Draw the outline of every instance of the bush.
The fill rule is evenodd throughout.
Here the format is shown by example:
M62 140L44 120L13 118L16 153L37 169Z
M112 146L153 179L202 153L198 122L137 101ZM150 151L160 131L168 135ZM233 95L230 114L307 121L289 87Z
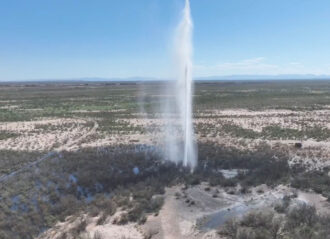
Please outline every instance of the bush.
M71 236L77 237L83 232L85 231L87 226L87 222L86 219L80 218L76 226L70 230L70 233L73 235Z
M276 204L274 208L276 212L281 213L285 213L290 205L291 201L291 198L288 196L284 196L283 200L282 200L278 203Z
M329 237L330 229L330 217L324 217L317 214L314 207L303 204L294 207L290 210L286 210L285 215L277 215L273 211L259 212L258 211L252 212L246 215L240 220L233 220L227 221L223 227L217 232L226 238L235 239L245 238L250 239L267 239L271 238L276 239L324 239Z
M93 239L103 239L103 237L101 233L97 231L94 233Z
M270 212L254 212L250 213L243 217L241 221L232 220L228 221L224 226L219 232L220 235L223 235L229 238L236 239L240 239L244 238L249 239L264 239L275 238L279 235L280 227L280 220L276 218L274 212L268 211Z
M287 216L288 217L287 224L288 227L297 227L306 226L310 227L314 226L317 222L318 216L317 216L315 207L306 204L302 204L302 205L297 206L290 210Z
M312 189L317 193L321 194L329 199L330 199L330 178L327 170L323 170L325 171L319 171L301 172L294 174L293 173L293 177L291 181L291 186L300 189Z

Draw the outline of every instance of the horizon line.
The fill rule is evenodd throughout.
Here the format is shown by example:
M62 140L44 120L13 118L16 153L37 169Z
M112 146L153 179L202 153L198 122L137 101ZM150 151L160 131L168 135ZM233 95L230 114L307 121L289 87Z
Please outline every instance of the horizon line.
M324 74L318 74L320 75L312 74L276 74L272 75L262 74L239 74L235 75L221 75L199 76L193 77L194 81L212 80L216 81L227 80L316 80L314 79L323 80L330 80L330 75ZM175 80L172 78L164 78L145 76L132 76L128 77L91 77L55 78L24 79L6 80L0 80L1 83L9 82L7 83L14 82L36 82L59 81L93 81L97 82L97 81L101 82L112 81L168 81Z

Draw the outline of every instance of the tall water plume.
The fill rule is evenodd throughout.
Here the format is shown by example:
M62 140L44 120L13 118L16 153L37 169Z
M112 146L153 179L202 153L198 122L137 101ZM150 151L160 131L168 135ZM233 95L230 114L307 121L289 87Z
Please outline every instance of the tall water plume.
M186 0L184 9L182 13L182 18L177 28L174 41L175 55L176 79L175 86L170 87L168 93L171 95L175 94L175 103L167 101L164 112L167 113L171 112L172 107L176 109L178 121L175 116L173 121L168 120L166 128L166 137L167 155L171 161L184 164L182 165L189 167L193 170L197 164L197 153L192 120L193 91L192 68L192 55L193 49L192 42L193 24L191 16L190 5L189 0Z

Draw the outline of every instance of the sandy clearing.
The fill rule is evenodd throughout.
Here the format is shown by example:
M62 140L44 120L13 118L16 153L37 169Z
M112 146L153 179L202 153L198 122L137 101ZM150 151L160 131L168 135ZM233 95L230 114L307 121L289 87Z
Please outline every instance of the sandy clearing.
M233 124L246 129L250 129L259 132L261 132L264 127L271 126L279 126L283 128L287 128L301 130L307 127L321 127L330 128L330 124L329 120L330 116L330 110L306 111L275 110L255 111L250 111L242 109L233 110L215 111L212 113L203 113L197 114L198 118L194 119L195 124L201 123L202 124L211 124L219 128L224 124ZM158 118L154 118L150 119L146 118L124 119L118 120L127 123L131 125L149 128L154 127L159 127L168 123L178 122L174 115L164 115L165 118L161 118L161 114Z
M94 125L92 129L88 131L83 133L80 137L73 139L69 138L66 144L56 149L56 151L61 151L65 150L70 151L74 146L78 145L78 143L82 141L82 140L90 135L95 134L95 133L99 126L97 122L93 120ZM75 129L78 130L80 129Z
M17 109L21 106L19 105L7 105L3 106L0 106L0 109Z
M158 239L195 238L193 239L214 238L220 238L215 229L205 227L204 225L215 223L220 223L233 217L239 217L247 213L251 210L266 208L271 207L286 195L290 195L297 194L298 196L296 200L305 202L311 205L316 205L316 209L320 212L324 212L328 213L330 205L322 196L314 193L308 193L296 190L283 185L280 185L273 189L263 185L253 188L250 194L237 194L233 195L226 193L221 187L211 187L210 191L205 191L206 184L191 187L183 191L181 185L166 189L165 199L165 203L158 216L150 216L144 226L142 227L145 232L153 232L153 238ZM212 195L218 191L218 197L213 199ZM187 202L187 200L195 202L192 204ZM178 193L182 195L179 198Z
M93 238L95 234L101 235L103 239L122 239L126 238L133 239L145 239L142 233L139 229L137 224L132 223L125 225L117 225L113 224L111 220L107 220L107 222L103 225L97 225L98 217L89 218L85 215L80 216L82 217L77 218L69 217L63 222L58 223L52 228L48 230L39 236L38 239L58 239L63 238L63 234L68 235L64 238L71 239L76 239L76 237L70 235L70 231L78 225L81 220L85 220L88 224L85 231L85 232L81 234L87 238Z
M261 144L268 144L273 148L277 148L278 150L288 152L292 162L302 161L306 164L310 164L310 168L314 164L313 168L321 168L330 165L330 141L321 141L314 139L304 137L295 139L287 140L280 139L276 140L264 139L252 139L235 137L229 133L222 132L222 127L227 124L252 130L256 132L261 132L265 126L278 126L282 128L287 128L301 130L315 127L330 128L330 110L326 109L322 110L308 111L277 110L251 111L244 109L227 109L229 110L215 111L198 114L199 117L194 120L194 124L208 127L209 124L211 128L201 129L197 137L199 143L206 143L211 142L223 147L233 147L242 150L254 150ZM137 118L139 119L124 119L123 121L132 125L146 128L148 138L144 136L139 139L133 136L123 136L125 137L111 142L113 143L119 142L126 143L130 143L130 138L134 139L141 143L156 143L160 144L165 135L161 132L165 121L163 118L149 119ZM304 148L297 150L294 145L298 142L302 142ZM171 118L172 122L176 119ZM206 130L206 134L202 132Z
M316 169L317 168L330 165L330 141L317 141L312 139L278 140L240 138L227 133L222 132L223 125L230 124L260 132L264 127L277 125L284 128L301 129L303 124L307 127L311 127L316 125L324 127L329 127L330 110L322 110L306 112L302 111L278 110L252 111L241 109L226 110L212 112L215 114L222 115L224 117L196 118L194 124L209 125L213 127L206 129L201 128L196 140L200 143L214 143L222 147L233 147L239 150L254 150L261 144L267 144L279 150L288 152L292 162L302 161L307 164L313 162ZM0 149L27 150L48 151L56 149L73 151L80 148L91 147L102 147L120 145L144 144L152 146L162 146L165 137L164 130L165 120L162 118L147 118L117 119L119 124L124 122L134 126L145 128L145 133L128 133L106 134L86 127L86 123L92 121L92 119L56 119L44 118L39 120L23 122L14 122L0 123L0 131L3 130L19 134L19 136L2 140L0 145ZM293 146L297 142L302 142L303 148L298 150ZM36 126L50 126L55 127L48 131L43 129L43 127L36 128ZM171 123L179 123L173 116L173 114L169 114ZM202 132L206 130L206 134Z
M261 116L265 115L269 116L284 115L295 114L299 113L297 111L287 110L276 110L270 109L272 110L257 111L253 111L245 109L225 109L223 110L207 110L204 112L199 113L199 115L204 116L216 115L219 116L226 116L230 117L237 116Z
M43 118L39 120L30 121L14 122L1 122L0 125L0 130L4 130L6 131L18 133L25 132L30 132L35 130L37 125L42 125L47 126L45 125L59 126L65 124L82 124L86 123L86 121L82 119L73 119L61 118L57 119L47 118Z
M1 141L0 149L6 150L27 151L39 151L62 150L69 150L75 144L79 143L84 138L96 132L98 125L94 120L88 119L42 119L40 120L21 122L9 122L0 124L0 131L2 130L7 132L11 132L19 134L19 136L6 139ZM94 122L94 126L91 130L85 126L90 121ZM47 130L47 127L54 127L50 130Z
M65 144L60 146L57 148L53 149L53 151L46 154L33 162L30 163L23 166L19 169L10 173L10 174L0 177L0 182L2 182L6 181L10 178L21 172L22 172L26 169L30 168L38 164L43 161L48 159L56 154L56 152L60 152L64 150L72 150L72 147L76 144L77 144L82 140L92 134L96 131L98 127L98 123L95 121L94 120L94 125L92 129L86 133L83 133L80 137L73 140L68 140Z
M254 150L263 144L267 144L273 148L283 152L288 152L292 161L303 159L302 160L307 163L314 161L319 163L314 164L316 168L330 165L330 141L318 141L311 139L289 140L284 140L250 139L234 137L226 134L222 134L220 129L216 130L216 134L199 134L197 137L199 143L214 143L222 147L233 147L239 150ZM157 130L153 131L151 126L146 126L148 130L143 134L119 135L110 135L103 138L97 139L92 142L87 142L80 145L83 147L102 147L110 145L115 145L126 144L124 145L137 144L155 145L162 146L165 135L160 125L162 121L160 120L146 120L144 123L148 122L152 125L156 124L158 125L153 127ZM295 143L301 142L303 146L302 150L295 148ZM143 123L143 122L143 120L132 120L136 124Z
M224 124L229 124L236 125L243 128L252 130L257 132L261 132L264 127L271 126L279 126L283 128L288 128L292 129L301 130L305 128L319 127L324 128L330 128L330 124L329 120L330 116L330 111L319 113L306 112L302 114L286 115L275 115L271 116L266 114L261 114L254 116L241 115L237 117L233 117L229 115L224 115L220 118L215 117L215 118L204 116L200 118L195 119L193 122L203 124L208 123L220 128Z
M156 239L215 239L220 238L216 231L225 221L235 217L239 218L244 215L253 210L270 208L277 204L285 196L297 195L297 199L292 199L294 204L304 202L311 205L315 205L318 212L323 213L330 213L330 205L328 201L320 195L296 190L284 185L280 185L274 188L270 188L265 185L262 185L252 188L250 193L244 194L239 194L239 187L233 188L236 192L233 194L228 194L222 187L210 187L206 182L202 184L185 188L181 185L174 186L166 189L164 197L164 204L158 215L149 215L144 225L138 225L134 223L123 225L117 225L113 224L114 220L122 212L118 212L113 216L107 219L105 225L97 225L97 217L89 218L85 215L81 216L88 221L85 234L93 235L97 233L101 234L104 239L120 239L124 238L137 239L149 238ZM80 219L73 219L68 217L65 222L59 223L54 227L41 235L38 239L54 239L59 238L65 232L69 232L71 228L77 225ZM217 193L217 197L212 196ZM205 190L206 186L210 189Z
M102 112L115 113L123 113L129 111L126 109L111 109L107 110L74 110L70 112L75 113L98 113Z

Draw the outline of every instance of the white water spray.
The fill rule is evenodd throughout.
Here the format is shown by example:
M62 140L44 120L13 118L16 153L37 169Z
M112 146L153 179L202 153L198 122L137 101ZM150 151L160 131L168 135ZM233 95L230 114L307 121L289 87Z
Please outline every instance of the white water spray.
M196 166L197 162L196 151L192 119L192 97L193 91L192 68L192 33L193 25L191 17L190 6L189 0L186 0L185 7L183 13L183 17L180 24L178 28L177 38L176 42L179 72L177 86L177 99L179 107L182 127L182 131L184 134L184 146L183 165L193 168Z
M193 25L191 17L189 0L186 0L184 9L182 14L182 18L176 30L175 43L175 54L176 78L176 85L169 94L175 94L175 106L168 102L165 107L165 113L169 113L169 107L171 108L176 107L179 118L179 122L172 122L172 124L167 124L166 129L166 136L167 156L173 161L178 163L182 162L183 166L189 167L193 170L197 164L197 156L196 143L194 138L194 134L192 118L192 106L193 102L192 98L193 92L192 67L192 35ZM175 132L179 134L175 136Z

